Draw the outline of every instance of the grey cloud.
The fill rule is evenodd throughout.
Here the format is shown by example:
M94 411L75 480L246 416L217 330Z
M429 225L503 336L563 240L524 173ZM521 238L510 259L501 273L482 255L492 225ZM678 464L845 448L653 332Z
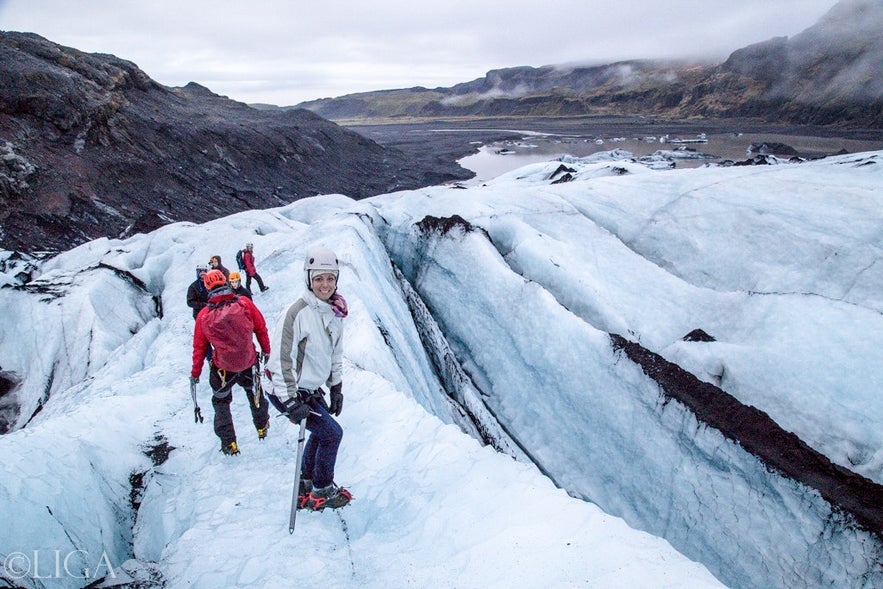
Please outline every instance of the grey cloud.
M637 58L678 58L692 56L721 60L737 48L773 37L793 35L810 25L835 4L835 0L705 0L633 1L563 0L549 5L525 0L468 2L461 0L427 3L404 3L399 0L356 1L267 0L250 3L206 0L141 2L101 0L79 3L66 0L0 0L0 28L33 31L61 44L88 51L111 53L134 62L158 82L174 86L194 80L221 94L252 103L287 95L286 104L352 92L415 86L449 86L483 76L488 70L521 65L537 66L570 63L604 63Z

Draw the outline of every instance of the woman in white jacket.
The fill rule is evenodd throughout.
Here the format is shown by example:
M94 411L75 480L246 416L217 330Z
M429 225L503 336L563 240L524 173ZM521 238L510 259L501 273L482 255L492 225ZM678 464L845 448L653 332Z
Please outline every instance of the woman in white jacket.
M268 367L272 374L275 393L281 402L283 411L294 424L305 418L310 435L303 452L298 507L316 510L342 507L351 500L351 492L334 484L334 472L337 455L343 432L341 426L332 416L338 416L342 409L342 342L343 318L347 315L346 301L336 292L339 273L338 259L332 250L316 246L307 253L304 268L307 291L284 311L276 323L271 344L273 352ZM330 389L330 405L326 403L322 384Z

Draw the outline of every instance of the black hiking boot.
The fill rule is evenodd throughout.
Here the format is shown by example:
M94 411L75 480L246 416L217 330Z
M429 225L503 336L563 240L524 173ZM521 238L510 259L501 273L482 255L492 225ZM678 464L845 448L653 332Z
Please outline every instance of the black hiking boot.
M308 479L300 479L297 503L297 510L308 508L308 503L310 495L313 489L312 481Z
M263 440L266 438L270 424L269 418L267 422L262 428L257 428L257 432L259 440Z
M225 455L238 455L240 452L236 440L228 443L222 443L221 450Z
M317 489L315 488L311 491L307 500L307 508L316 511L321 511L327 508L338 509L348 504L352 498L351 493L346 489L338 486L333 483L326 487Z

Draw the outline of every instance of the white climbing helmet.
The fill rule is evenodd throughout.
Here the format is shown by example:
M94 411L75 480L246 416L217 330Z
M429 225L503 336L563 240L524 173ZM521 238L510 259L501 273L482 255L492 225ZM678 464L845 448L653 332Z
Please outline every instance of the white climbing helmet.
M311 287L311 272L315 270L317 274L326 273L333 273L336 278L339 274L339 263L336 254L331 250L320 245L309 250L306 256L304 264L304 272L307 288Z

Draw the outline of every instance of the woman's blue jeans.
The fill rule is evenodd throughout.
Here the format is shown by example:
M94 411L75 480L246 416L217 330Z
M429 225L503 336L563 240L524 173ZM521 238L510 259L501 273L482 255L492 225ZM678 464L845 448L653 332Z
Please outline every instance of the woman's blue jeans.
M329 414L324 402L318 397L314 397L307 402L313 412L307 418L306 427L310 434L304 448L302 467L302 478L312 480L314 488L326 487L334 482L334 473L338 450L342 439L343 431L339 423Z

